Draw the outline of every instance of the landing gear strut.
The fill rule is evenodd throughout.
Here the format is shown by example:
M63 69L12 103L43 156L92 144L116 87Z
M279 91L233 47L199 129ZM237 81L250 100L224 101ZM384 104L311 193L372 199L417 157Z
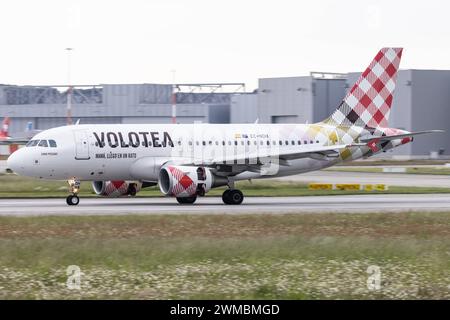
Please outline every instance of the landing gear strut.
M222 199L225 204L232 205L238 205L242 203L244 198L243 194L240 190L236 189L229 189L225 190L222 196Z
M79 201L79 197L77 195L79 191L80 187L80 181L74 178L68 180L69 188L69 192L71 193L66 199L66 203L69 205L78 205L80 200Z

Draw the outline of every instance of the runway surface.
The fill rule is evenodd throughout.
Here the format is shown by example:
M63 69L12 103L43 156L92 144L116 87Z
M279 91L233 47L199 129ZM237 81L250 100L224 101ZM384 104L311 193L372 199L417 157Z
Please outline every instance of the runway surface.
M246 197L243 204L236 206L224 205L219 197L208 197L199 199L195 205L179 205L174 198L86 198L81 200L79 206L67 206L64 199L0 199L0 216L13 216L78 215L115 215L138 214L243 214L259 213L264 214L297 213L340 212L388 212L411 211L443 211L450 210L450 194L430 194L426 195L366 195L332 196L280 197Z

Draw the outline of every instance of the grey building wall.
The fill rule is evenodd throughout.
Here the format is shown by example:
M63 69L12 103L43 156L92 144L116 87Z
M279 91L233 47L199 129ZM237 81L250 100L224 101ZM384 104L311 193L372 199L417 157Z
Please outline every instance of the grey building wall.
M346 79L313 79L313 102L313 122L319 122L325 119L331 115L341 102L347 91L346 86Z
M230 105L228 104L224 104L222 105L218 104L216 105L209 105L208 108L208 122L211 123L229 123L230 121Z
M305 77L267 78L259 79L259 86L257 98L258 100L258 115L261 123L299 123L312 122L313 118L313 110L312 77L307 76Z
M445 133L426 135L415 138L415 140L412 144L412 154L427 154L431 151L439 151L439 149L444 149L444 154L450 155L450 75L450 71L420 70L412 70L411 84L412 92L411 102L412 104L412 130L416 131L434 129L442 129L446 131Z
M346 83L345 79L339 78L328 79L316 78L309 75L304 77L272 78L260 79L259 84L257 107L260 120L265 123L311 123L321 121L329 116L332 112L337 107L344 96L346 91Z
M253 93L254 94L236 94L231 97L230 112L230 123L254 123L258 118L258 108L257 101L258 103L257 94Z
M78 119L83 123L172 123L171 85L145 84L111 84L96 87L96 97L84 96L90 89L75 88L72 98L72 118L74 122ZM34 87L30 86L24 87L0 85L0 119L8 115L11 119L10 134L22 133L28 122L32 122L35 129L41 130L66 124L67 106L67 96L60 88L46 87ZM203 93L197 98L203 102L196 102L194 92L181 97L185 103L177 103L177 123L192 123L196 121L216 123L228 123L230 119L230 107L229 103L231 94L222 93L210 95Z

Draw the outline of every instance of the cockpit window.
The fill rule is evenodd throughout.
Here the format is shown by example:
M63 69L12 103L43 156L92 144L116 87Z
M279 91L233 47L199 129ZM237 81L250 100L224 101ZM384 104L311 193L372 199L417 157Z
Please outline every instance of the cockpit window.
M41 140L38 145L40 147L48 147L48 145L47 140Z
M56 140L48 140L49 146L54 148L58 146L57 145L55 141Z
M26 146L28 147L32 147L37 146L40 140L30 140L27 144Z

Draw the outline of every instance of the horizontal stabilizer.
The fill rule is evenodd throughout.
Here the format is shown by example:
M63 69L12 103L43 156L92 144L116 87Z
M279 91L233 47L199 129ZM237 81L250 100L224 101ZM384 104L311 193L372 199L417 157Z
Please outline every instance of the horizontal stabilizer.
M416 135L426 134L433 133L439 133L446 132L443 130L425 130L427 131L410 132L410 133L395 135L387 136L369 137L371 138L360 139L360 142L364 142L362 143L369 142L374 140L381 141L388 141L406 138L415 136Z

